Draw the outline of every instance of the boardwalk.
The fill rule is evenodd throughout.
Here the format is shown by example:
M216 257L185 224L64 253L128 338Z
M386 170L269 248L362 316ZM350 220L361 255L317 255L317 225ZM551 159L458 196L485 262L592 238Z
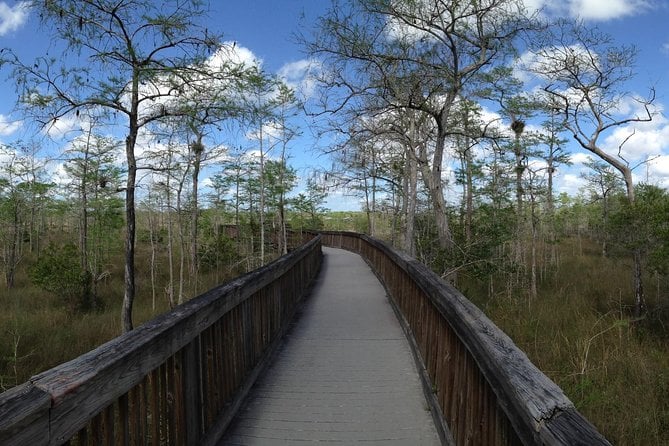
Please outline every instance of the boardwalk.
M325 257L321 274L311 296L293 326L273 363L259 380L220 445L279 445L319 443L405 445L439 445L439 439L426 403L408 344L385 295L384 289L369 268L359 256L346 251L324 248Z

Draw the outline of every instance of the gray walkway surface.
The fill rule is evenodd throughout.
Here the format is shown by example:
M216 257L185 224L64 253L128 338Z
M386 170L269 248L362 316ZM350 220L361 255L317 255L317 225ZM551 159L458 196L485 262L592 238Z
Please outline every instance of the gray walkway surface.
M429 445L440 444L422 389L408 343L388 301L384 289L366 263L358 255L342 250L324 248L324 264L313 293L298 316L272 364L256 384L220 445L303 445L315 443L406 445Z

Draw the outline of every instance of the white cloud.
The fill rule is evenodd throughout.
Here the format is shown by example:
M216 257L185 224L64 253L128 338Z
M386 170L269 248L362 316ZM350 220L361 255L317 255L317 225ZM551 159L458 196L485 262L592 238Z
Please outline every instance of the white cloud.
M571 15L575 17L580 17L586 20L604 21L617 18L638 14L639 12L647 10L649 3L644 0L571 0L569 7Z
M631 162L642 160L648 157L662 154L669 149L669 119L662 114L662 104L653 104L653 108L650 113L655 113L651 122L634 122L622 127L618 127L604 139L602 146L610 153L620 153L624 158ZM642 106L639 102L630 99L621 104L616 111L623 117L632 117L637 116L643 118L646 113Z
M662 155L650 161L648 167L651 175L656 176L669 178L669 155Z
M7 116L0 114L0 136L7 136L12 134L19 129L22 125L22 121L11 121Z
M74 131L80 131L82 128L82 121L78 118L72 115L68 115L52 121L46 125L43 131L45 133L50 137L54 139L59 139Z
M140 84L140 95L141 101L139 113L141 118L162 114L165 109L181 102L187 102L203 107L212 101L217 102L223 94L229 99L240 98L234 82L238 77L236 68L242 68L261 67L262 61L252 51L231 41L227 41L222 44L203 64L208 74L199 74L193 77L189 83L185 84L178 79L168 75ZM126 90L123 99L125 106L129 108L130 94Z
M669 188L669 155L663 155L650 161L647 166L647 172L648 178L643 180L662 187Z
M57 163L53 163L47 164L46 168L50 181L54 183L60 187L64 187L72 183L73 178L67 171L65 167L66 162L59 162Z
M304 99L311 97L316 88L318 74L322 68L322 64L317 61L309 59L303 59L298 61L287 63L279 69L278 74L290 88L296 91L299 96Z
M29 2L25 1L21 1L13 6L9 6L6 2L0 2L0 36L3 36L11 32L18 30L27 20L29 13Z
M593 154L590 154L582 152L571 153L570 158L571 162L575 165L582 165L590 162L597 157Z
M580 189L586 185L586 180L579 175L571 173L566 173L565 175L555 178L557 179L556 188L560 193L565 192L570 195L573 196L577 195Z
M652 7L651 2L647 0L568 0L562 1L538 0L525 0L524 2L526 7L529 12L534 12L540 10L547 15L577 17L585 20L600 21L605 21L638 14L646 11Z
M237 42L227 41L222 43L221 47L211 56L207 62L207 65L212 68L220 67L224 67L231 62L235 64L242 64L247 67L256 66L260 67L263 63L262 59L258 58L251 50L245 47L238 45Z

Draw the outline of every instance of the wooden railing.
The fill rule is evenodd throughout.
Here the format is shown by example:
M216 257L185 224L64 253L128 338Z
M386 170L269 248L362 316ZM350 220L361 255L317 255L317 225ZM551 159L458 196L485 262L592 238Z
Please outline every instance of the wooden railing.
M322 242L326 246L346 249L360 254L370 265L384 285L407 334L424 379L424 388L444 444L471 445L609 445L608 441L580 414L558 386L534 366L520 349L476 307L459 292L447 284L422 264L377 240L356 233L324 232Z
M307 292L320 267L322 254L320 238L315 238L294 252L262 268L209 291L165 314L73 360L33 377L30 381L0 395L0 445L101 445L214 444L222 434L289 323L298 303Z

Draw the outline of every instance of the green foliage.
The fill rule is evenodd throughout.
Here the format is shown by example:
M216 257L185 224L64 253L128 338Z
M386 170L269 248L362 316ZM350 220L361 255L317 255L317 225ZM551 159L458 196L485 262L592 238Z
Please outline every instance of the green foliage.
M217 236L204 240L201 245L199 253L200 266L203 272L211 271L223 267L229 267L237 263L240 258L235 241L226 236L220 232Z
M33 283L44 290L57 296L65 305L74 310L90 310L96 302L91 290L92 280L91 274L81 267L79 249L73 244L67 244L60 246L51 243L28 272Z
M324 189L317 184L314 180L310 179L307 184L307 188L304 193L300 193L296 196L290 199L289 204L292 212L290 220L292 228L296 230L307 229L322 229L324 226L323 215L327 210L323 205L327 195Z
M639 184L635 190L635 201L632 205L624 194L617 195L609 216L607 227L610 239L622 255L637 249L645 255L646 262L652 269L666 274L669 268L669 221L667 217L669 213L669 195L667 191L656 186L644 184Z

